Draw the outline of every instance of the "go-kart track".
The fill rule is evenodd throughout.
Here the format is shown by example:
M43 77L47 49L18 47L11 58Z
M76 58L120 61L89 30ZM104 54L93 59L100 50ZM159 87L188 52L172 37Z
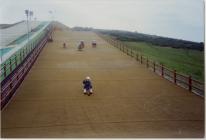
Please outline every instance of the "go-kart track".
M128 56L109 44L92 32L86 32L74 31L63 29L65 30L55 30L53 34L53 42L47 43L37 60L21 85L18 89L16 94L11 101L2 112L2 130L1 135L5 138L46 138L62 138L64 137L91 138L95 137L100 138L118 138L123 137L134 138L147 137L145 138L156 137L172 138L181 137L204 137L204 98L198 96L164 79L147 69L145 65L142 65L133 58ZM90 76L93 82L94 92L91 96L84 95L82 89L82 81L86 76ZM85 41L85 47L82 52L77 50L77 45L81 39ZM91 44L92 40L96 40L97 44L97 48L92 48ZM63 48L62 43L66 42L68 48Z

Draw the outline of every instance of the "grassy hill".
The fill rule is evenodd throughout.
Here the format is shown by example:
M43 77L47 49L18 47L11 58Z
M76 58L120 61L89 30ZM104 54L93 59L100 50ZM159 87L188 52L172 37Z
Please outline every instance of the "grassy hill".
M202 81L204 81L204 52L202 51L193 50L189 49L180 49L168 47L162 47L143 42L132 42L124 41L125 44L131 48L138 51L139 52L143 55L164 65L172 69L175 69L179 73L190 75L195 79Z
M97 32L114 37L118 40L124 41L141 42L145 42L149 43L163 47L181 48L188 49L203 51L204 49L204 43L202 42L196 42L179 39L172 38L159 36L155 35L146 34L137 32L124 31L120 30L111 30L99 29L95 29L87 27L74 27L73 30L80 31L93 31Z

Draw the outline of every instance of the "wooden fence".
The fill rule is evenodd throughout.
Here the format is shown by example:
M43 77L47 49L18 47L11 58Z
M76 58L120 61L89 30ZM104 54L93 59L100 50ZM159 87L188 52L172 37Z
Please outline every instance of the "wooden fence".
M204 97L204 83L201 82L194 79L193 80L191 76L189 76L177 73L176 70L172 70L166 67L162 64L160 64L156 62L145 57L136 51L130 48L124 44L120 41L112 39L110 37L97 33L97 35L104 39L106 41L113 46L119 49L123 52L132 57L133 57L142 64L145 64L147 68L151 70L162 77L172 82L177 85L186 89L202 97Z

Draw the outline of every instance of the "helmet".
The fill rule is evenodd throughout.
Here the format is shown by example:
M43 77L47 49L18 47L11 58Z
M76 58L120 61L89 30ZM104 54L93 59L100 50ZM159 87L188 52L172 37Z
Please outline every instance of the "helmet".
M85 78L88 80L90 80L90 77L88 76Z

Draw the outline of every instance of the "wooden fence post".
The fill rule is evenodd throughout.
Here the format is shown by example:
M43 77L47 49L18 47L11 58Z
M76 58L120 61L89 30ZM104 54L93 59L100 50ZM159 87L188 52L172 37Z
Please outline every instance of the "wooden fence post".
M188 78L188 83L189 91L192 91L192 79L190 75Z
M161 66L161 76L164 77L164 67L162 63Z
M156 68L155 62L154 60L153 65L153 71L155 72L156 71L155 66Z
M149 67L148 58L147 59L147 69Z
M174 70L174 82L176 85L176 70Z

